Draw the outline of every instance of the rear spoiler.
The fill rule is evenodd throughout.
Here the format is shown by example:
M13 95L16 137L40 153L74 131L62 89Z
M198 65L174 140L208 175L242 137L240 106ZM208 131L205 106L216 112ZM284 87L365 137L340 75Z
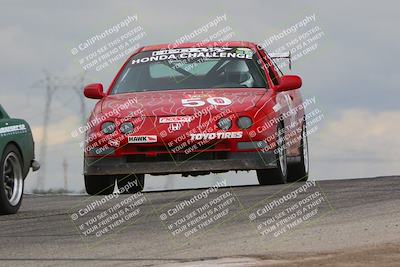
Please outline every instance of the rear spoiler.
M0 103L0 119L10 118L9 117L9 116Z
M280 58L278 59L285 58L289 60L289 67L290 71L292 67L291 52L289 50L288 52L276 53L270 53L268 54L269 56L272 60L275 59Z

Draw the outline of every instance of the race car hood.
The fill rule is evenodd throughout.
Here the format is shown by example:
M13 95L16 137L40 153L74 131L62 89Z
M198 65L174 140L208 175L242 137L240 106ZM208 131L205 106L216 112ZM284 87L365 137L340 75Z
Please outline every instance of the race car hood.
M205 109L212 114L218 113L224 110L228 109L232 112L237 112L246 111L253 108L261 97L266 93L266 89L262 88L236 88L234 89L177 90L161 91L152 91L111 95L107 96L102 99L101 110L103 114L109 113L118 114L119 117L135 114L139 114L147 116L193 115L197 112L201 112Z

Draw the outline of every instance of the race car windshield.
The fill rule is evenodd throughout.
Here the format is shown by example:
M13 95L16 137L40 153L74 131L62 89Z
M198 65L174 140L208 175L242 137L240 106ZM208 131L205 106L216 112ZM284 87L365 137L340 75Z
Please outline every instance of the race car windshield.
M257 57L251 49L247 48L238 48L215 47L211 48L193 48L173 49L141 52L131 58L119 76L111 92L113 94L136 92L168 90L187 89L228 88L266 88L267 84L260 68L257 62Z

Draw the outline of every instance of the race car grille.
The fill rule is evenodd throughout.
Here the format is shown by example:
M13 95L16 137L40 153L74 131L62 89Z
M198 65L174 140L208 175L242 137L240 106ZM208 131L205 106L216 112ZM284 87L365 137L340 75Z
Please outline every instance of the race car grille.
M172 152L174 148L175 147L173 147L169 149L165 146L153 146L143 145L141 146L135 146L136 151L139 152ZM215 149L215 146L213 145L209 145L205 147L203 146L198 146L198 149L210 150ZM133 149L131 147L127 147L127 150L130 151Z
M163 154L159 154L155 156L147 156L143 154L131 155L127 156L127 162L159 162L164 161L171 162L169 161L181 162L191 160L207 160L224 159L228 159L228 152L222 151L216 151L212 152L208 152L190 153L189 154L181 153L171 154L167 153Z
M154 151L161 152L168 152L168 148L167 150L166 146L137 146L137 148L136 148L138 152L156 152Z

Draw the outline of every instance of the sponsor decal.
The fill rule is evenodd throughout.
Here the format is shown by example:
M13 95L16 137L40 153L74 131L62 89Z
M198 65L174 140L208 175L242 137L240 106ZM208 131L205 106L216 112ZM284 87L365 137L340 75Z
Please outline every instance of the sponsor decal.
M192 117L188 116L174 116L170 117L163 117L159 118L159 123L183 123L187 122L188 123L192 121Z
M229 58L248 59L252 59L253 52L250 49L250 52L244 48L234 48L214 47L209 48L193 48L173 49L165 50L153 51L152 56L148 57L137 58L132 60L131 64L147 63L148 62L168 60L182 60L202 58Z
M191 134L191 140L206 140L225 139L235 139L242 138L243 134L243 132L219 132L215 133L207 133Z
M24 124L20 124L18 125L13 125L0 128L0 136L4 136L14 134L22 133L26 133L27 132L26 125Z
M180 130L182 126L182 123L172 123L170 124L169 125L169 129L171 132Z
M153 51L152 55L154 56L161 55L178 54L185 53L191 53L210 52L225 52L233 49L234 48L224 47L198 47L196 48L187 48L175 49L171 49L163 50Z
M223 97L210 97L205 100L211 105L216 106L224 106L232 104L232 102L229 98ZM182 103L183 106L188 107L197 107L202 106L206 104L207 103L199 98L191 98L189 99L181 99Z
M236 48L236 51L234 51L238 54L243 54L247 55L251 57L253 56L253 51L249 48Z
M277 112L281 109L281 105L279 103L275 103L277 104L273 106L273 110L276 112Z
M208 93L205 93L201 94L185 94L185 98L196 98L207 99L207 98L215 96L216 95L212 95Z
M128 136L128 143L153 143L157 142L157 136L155 135L141 135L139 136Z

